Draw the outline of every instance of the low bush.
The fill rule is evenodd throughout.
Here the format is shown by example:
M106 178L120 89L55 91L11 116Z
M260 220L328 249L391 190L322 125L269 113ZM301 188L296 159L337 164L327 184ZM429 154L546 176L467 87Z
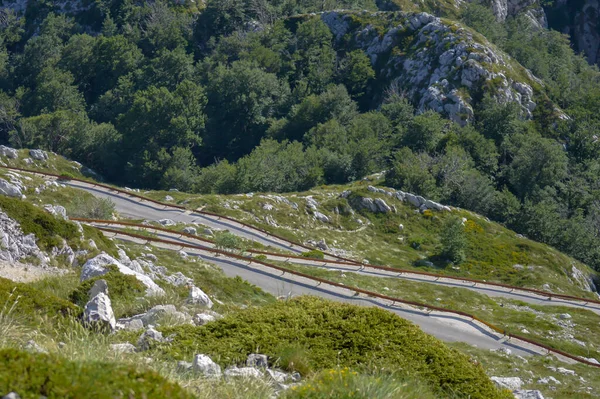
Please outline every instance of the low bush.
M188 360L196 353L205 353L224 366L243 363L248 354L259 351L275 359L281 358L280 348L293 346L304 349L302 364L307 364L315 371L337 367L375 367L422 379L433 389L442 389L445 393L454 392L473 399L491 399L508 397L496 390L481 367L471 363L468 357L448 347L438 340L422 332L417 326L385 310L374 308L368 308L332 302L312 297L301 297L288 301L282 301L259 308L252 308L230 314L225 318L201 327L187 326L169 327L163 328L163 335L173 337L172 343L158 346L156 355Z
M174 398L188 399L194 397L178 385L168 381L155 372L151 371L140 371L137 367L95 362L75 362L53 356L36 353L32 354L12 349L0 350L0 394L6 394L10 392L16 392L24 399L37 399L44 396L49 399L62 398Z
M304 257L318 259L324 259L324 254L322 251L318 250L311 250L309 251L303 252L302 255Z
M63 238L69 242L71 242L78 239L79 235L76 225L74 223L60 219L41 209L24 201L18 199L0 196L0 208L11 218L19 223L24 234L28 234L32 233L36 236L38 246L42 249L50 249L56 246L61 247Z
M79 196L74 198L67 206L68 214L73 217L93 219L100 219L107 220L111 218L115 210L115 204L110 199L93 197L94 196Z
M9 308L14 307L13 314L20 318L30 321L34 321L37 316L48 316L53 317L59 315L71 315L76 316L81 313L81 309L71 303L70 302L24 284L15 282L0 277L0 310L4 307Z
M83 282L70 294L69 299L74 303L80 306L85 306L89 299L88 293L96 281L100 279L106 280L113 309L116 317L120 317L125 316L124 312L139 298L145 295L146 289L144 285L134 276L122 274L113 265L109 272L101 276L97 276Z

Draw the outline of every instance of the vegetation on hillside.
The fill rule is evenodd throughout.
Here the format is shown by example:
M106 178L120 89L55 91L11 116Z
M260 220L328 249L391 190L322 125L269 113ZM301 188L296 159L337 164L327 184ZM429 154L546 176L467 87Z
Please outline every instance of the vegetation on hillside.
M195 353L205 353L222 365L243 363L249 354L259 350L285 369L300 371L304 376L314 371L337 367L364 368L392 370L402 376L415 376L427 382L430 387L443 393L455 393L473 398L487 399L509 397L498 392L487 378L483 370L469 361L468 357L449 349L438 340L421 332L419 328L389 312L375 308L368 308L336 303L309 296L242 311L201 327L184 326L163 328L163 334L173 335L173 341L167 345L157 344L156 353L177 359L188 359Z
M473 3L452 18L460 18L541 78L533 120L525 122L518 107L498 104L483 93L472 100L475 107L475 123L461 128L432 112L416 115L413 106L402 97L403 88L382 88L383 75L364 53L336 47L332 32L317 17L285 19L288 15L338 8L376 10L374 1L286 1L278 2L208 1L204 10L161 2L137 4L116 0L100 2L73 17L54 13L51 7L30 7L22 19L7 10L0 36L0 140L18 146L43 147L77 159L116 183L145 187L221 193L302 190L324 183L344 183L388 168L388 184L486 215L534 239L550 244L600 269L598 193L599 146L597 140L600 120L596 111L600 94L600 74L572 51L567 38L555 32L535 29L524 16L497 24L489 8ZM570 118L557 121L553 103L562 108ZM384 9L392 3L378 2Z

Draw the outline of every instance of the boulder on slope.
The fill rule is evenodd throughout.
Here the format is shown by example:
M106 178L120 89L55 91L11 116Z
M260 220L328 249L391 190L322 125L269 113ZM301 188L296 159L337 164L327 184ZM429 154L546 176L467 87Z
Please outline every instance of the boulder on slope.
M82 268L80 280L82 282L94 277L103 275L109 272L110 270L108 266L114 265L123 274L135 276L140 282L146 286L146 294L151 296L156 295L165 295L165 291L161 288L149 277L133 270L105 253L102 253L87 261Z
M116 322L112 308L110 298L104 293L100 292L87 303L84 310L83 317L84 323L87 325L104 329L108 329L111 331L115 330Z
M0 179L0 194L5 195L11 197L21 198L23 195L20 188L16 185L12 184L5 180L1 178Z

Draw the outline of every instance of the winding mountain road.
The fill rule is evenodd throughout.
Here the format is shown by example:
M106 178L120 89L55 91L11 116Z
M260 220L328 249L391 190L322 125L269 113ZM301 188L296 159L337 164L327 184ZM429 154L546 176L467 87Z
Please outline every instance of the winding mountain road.
M300 277L248 261L218 256L201 248L192 248L186 247L185 252L219 266L227 276L239 276L272 294L290 296L309 294L335 300L367 306L377 306L391 311L417 324L426 332L448 342L456 341L465 342L477 347L488 349L509 348L514 354L525 355L547 355L548 351L538 346L497 333L476 320L445 312L430 311L362 295L357 295L356 291L335 285L316 283L314 279ZM156 221L166 219L189 224L198 223L211 228L225 229L241 237L258 242L266 246L299 254L307 250L304 247L270 235L265 232L229 219L188 210L184 210L165 204L159 204L91 183L73 180L61 182L71 187L84 190L100 198L108 198L115 204L115 208L122 216ZM549 301L545 298L536 298L485 287L465 286L460 287L484 292L489 295L516 298L528 303L545 304ZM362 266L349 263L345 265L321 263L312 265L336 269ZM131 241L136 241L126 234L112 233L115 238ZM435 283L450 286L459 286L456 282L445 282L438 279ZM162 244L169 249L183 249L170 244ZM351 270L356 272L373 275L373 271ZM35 173L40 177L55 179L42 173ZM557 356L564 361L573 362L573 359ZM572 306L581 306L564 302L559 305ZM334 256L327 256L326 260L336 260ZM552 300L553 305L560 304L556 300ZM407 276L410 280L419 278Z

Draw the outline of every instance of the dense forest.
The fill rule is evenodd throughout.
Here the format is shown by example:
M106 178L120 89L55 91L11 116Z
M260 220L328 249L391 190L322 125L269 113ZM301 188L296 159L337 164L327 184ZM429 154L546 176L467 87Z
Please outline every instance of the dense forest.
M45 148L81 162L112 182L146 188L177 189L201 193L233 193L255 191L300 191L322 184L341 184L384 170L388 185L481 213L534 239L549 243L600 270L600 114L600 73L572 50L568 38L554 31L537 28L524 16L498 23L488 6L472 3L462 9L458 18L527 68L540 80L543 98L569 115L559 120L539 108L529 120L519 107L511 103L501 104L485 94L474 103L474 121L461 127L433 111L419 113L398 86L382 87L382 78L363 51L336 47L333 33L316 15L290 21L289 16L336 8L377 10L377 4L368 0L329 1L307 0L210 0L200 11L195 3L137 2L129 0L98 0L73 17L53 12L45 2L30 2L22 17L7 8L0 10L0 141L18 147Z

